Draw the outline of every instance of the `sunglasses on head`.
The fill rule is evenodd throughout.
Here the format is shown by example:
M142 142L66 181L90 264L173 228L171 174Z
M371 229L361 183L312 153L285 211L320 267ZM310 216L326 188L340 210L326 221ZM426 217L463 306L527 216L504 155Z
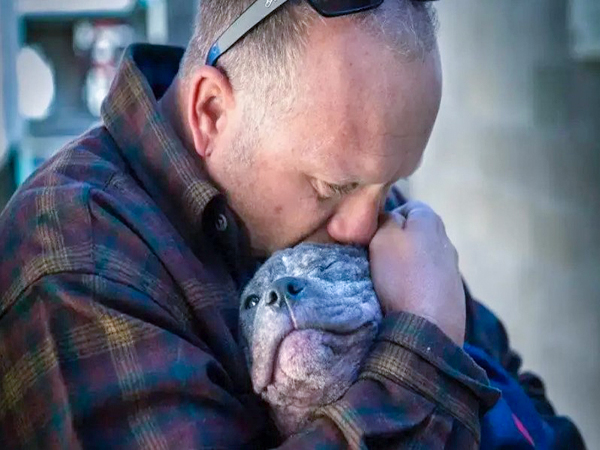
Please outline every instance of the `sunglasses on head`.
M206 61L207 65L214 66L218 59L250 31L289 0L258 0L253 3L231 24L212 46L209 51ZM376 8L382 4L384 0L307 0L311 7L321 15L327 17L333 17L351 14ZM421 2L430 0L412 0Z

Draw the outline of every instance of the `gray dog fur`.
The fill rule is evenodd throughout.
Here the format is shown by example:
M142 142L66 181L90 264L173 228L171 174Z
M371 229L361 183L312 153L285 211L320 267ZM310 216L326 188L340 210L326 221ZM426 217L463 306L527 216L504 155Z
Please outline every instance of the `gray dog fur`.
M376 335L382 316L380 307L372 285L366 250L362 248L330 244L314 244L304 243L293 248L277 252L264 263L243 291L240 306L240 337L250 371L254 390L270 405L274 420L282 433L287 436L297 431L308 421L315 410L340 398L357 378L358 371Z

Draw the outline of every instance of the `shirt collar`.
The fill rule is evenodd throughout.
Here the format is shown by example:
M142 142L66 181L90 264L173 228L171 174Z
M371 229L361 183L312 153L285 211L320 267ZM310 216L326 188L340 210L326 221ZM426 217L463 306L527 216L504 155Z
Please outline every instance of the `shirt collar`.
M202 167L198 156L186 149L168 121L159 112L157 102L167 89L177 74L184 49L174 47L137 44L127 48L109 93L102 106L102 120L144 190L149 194L194 250L201 236L207 237L221 248L222 255L230 267L238 264L241 254L249 254L247 240L241 236L241 227L227 206L223 196L210 181Z
M218 190L211 184L196 158L185 147L168 122L159 112L157 101L164 93L177 73L183 50L178 48L138 44L127 49L109 93L102 106L102 120L143 187L172 220L175 216L184 228L199 229L202 225L202 215L208 203L218 194Z

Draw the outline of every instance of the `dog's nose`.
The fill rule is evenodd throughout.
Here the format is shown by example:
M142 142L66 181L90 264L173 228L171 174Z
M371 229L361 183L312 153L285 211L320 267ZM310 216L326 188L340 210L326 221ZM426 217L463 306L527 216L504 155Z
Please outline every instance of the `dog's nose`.
M306 286L307 282L306 279L294 277L282 277L273 282L266 299L266 304L273 307L280 307L284 304L286 299L289 300L295 301L299 300Z

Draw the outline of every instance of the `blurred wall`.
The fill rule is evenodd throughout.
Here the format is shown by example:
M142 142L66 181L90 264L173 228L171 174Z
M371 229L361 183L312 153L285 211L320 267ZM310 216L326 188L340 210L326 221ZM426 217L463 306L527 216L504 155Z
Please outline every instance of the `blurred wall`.
M445 89L441 112L422 167L411 181L411 196L429 202L442 216L461 257L461 268L475 296L487 303L504 320L513 344L523 356L525 368L540 373L547 384L548 394L557 409L575 419L591 449L600 449L600 255L600 62L579 62L570 57L569 4L564 0L506 0L500 1L454 0L439 2L440 44L445 75Z

